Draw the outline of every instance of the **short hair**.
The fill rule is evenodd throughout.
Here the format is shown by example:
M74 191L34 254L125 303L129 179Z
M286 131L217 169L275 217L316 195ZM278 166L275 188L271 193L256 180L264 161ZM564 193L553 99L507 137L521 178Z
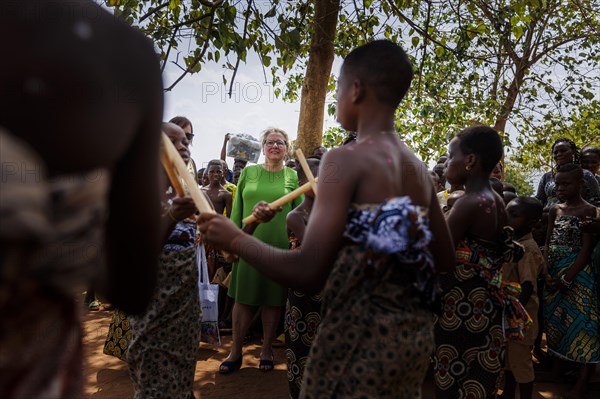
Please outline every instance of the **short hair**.
M515 186L510 183L506 182L502 182L503 186L503 191L508 191L512 192L516 194L517 192Z
M569 163L558 167L557 174L560 173L572 173L579 179L583 179L584 175L583 169L577 164L573 163Z
M210 161L209 161L206 167L207 171L212 166L217 166L221 167L222 170L223 168L223 161L221 160L214 159Z
M284 141L287 149L289 146L289 138L287 133L283 130L278 128L272 127L270 127L263 131L260 135L261 146L264 146L266 143L268 135L272 133L277 133L281 134L284 138Z
M400 46L388 40L376 40L356 48L348 54L343 63L342 72L356 78L372 90L379 101L396 108L404 97L410 86L414 74L412 66L407 54Z
M197 179L202 179L203 176L205 171L206 171L206 168L202 168L197 171Z
M587 146L581 150L581 154L590 153L594 154L600 157L600 148L593 146Z
M306 158L307 163L313 175L317 175L318 173L319 166L321 161L321 158L316 156L313 156ZM295 169L297 173L299 181L300 180L307 177L300 163L298 161Z
M168 122L173 123L181 127L182 129L189 125L193 133L193 127L192 123L187 117L183 116L175 116Z
M503 186L502 182L498 179L494 177L490 177L489 179L490 185L491 185L493 190L499 194L501 197L503 194Z
M543 205L537 198L528 196L519 196L508 202L515 205L528 216L530 221L537 221L541 219L543 215L544 209Z
M489 126L480 125L464 129L457 134L461 151L466 154L474 154L478 157L484 172L489 175L493 169L503 156L503 146L502 141L497 131Z

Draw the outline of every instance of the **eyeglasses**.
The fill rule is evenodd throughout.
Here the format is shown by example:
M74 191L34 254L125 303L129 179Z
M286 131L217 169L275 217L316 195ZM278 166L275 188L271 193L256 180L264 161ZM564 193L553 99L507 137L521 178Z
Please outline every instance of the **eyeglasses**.
M286 146L286 143L282 141L279 140L275 141L271 140L267 140L265 143L266 146L268 147L272 147L276 145L279 147Z
M185 133L186 137L188 141L192 141L194 137L194 134L192 133Z

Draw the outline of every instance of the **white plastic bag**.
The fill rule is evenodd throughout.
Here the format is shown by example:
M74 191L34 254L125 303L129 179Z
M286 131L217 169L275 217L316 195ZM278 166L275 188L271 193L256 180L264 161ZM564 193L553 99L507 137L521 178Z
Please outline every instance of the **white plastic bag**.
M218 284L211 284L208 277L208 272L206 256L204 245L200 244L197 248L197 257L199 278L198 282L202 313L201 330L201 341L213 345L220 346L221 342L218 327L218 298L219 288Z
M245 134L230 134L230 138L227 147L227 156L248 161L253 163L257 163L261 153L261 143L252 136Z

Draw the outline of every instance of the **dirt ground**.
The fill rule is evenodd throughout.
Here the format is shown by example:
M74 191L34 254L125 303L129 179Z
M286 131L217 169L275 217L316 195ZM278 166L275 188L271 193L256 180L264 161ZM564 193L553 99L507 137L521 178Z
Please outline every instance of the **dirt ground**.
M241 370L229 375L222 375L217 372L219 365L226 357L231 343L230 336L224 336L222 347L217 347L201 344L195 375L194 392L197 398L210 399L229 399L233 398L254 399L288 398L287 380L284 351L280 348L274 348L276 366L274 371L265 373L258 370L259 342L252 342L244 348L244 362ZM111 356L104 355L102 351L112 313L111 311L101 310L96 312L85 312L83 316L85 366L84 364L85 388L85 397L91 399L130 399L134 394L125 362ZM568 385L548 382L535 383L534 399L558 399L568 389ZM595 382L588 396L589 399L600 397L600 373L597 371L594 377ZM432 381L426 381L423 394L423 399L434 399ZM548 381L550 379L543 373L536 373L539 379Z

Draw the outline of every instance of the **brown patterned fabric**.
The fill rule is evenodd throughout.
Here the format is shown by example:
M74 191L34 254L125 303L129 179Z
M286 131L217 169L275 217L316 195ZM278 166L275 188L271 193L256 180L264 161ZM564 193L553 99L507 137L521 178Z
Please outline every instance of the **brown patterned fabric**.
M134 384L134 398L189 398L192 393L197 351L200 340L200 331L201 313L198 282L198 269L196 261L196 248L193 244L194 237L190 236L192 247L168 251L163 248L159 261L157 284L152 300L145 313L137 316L127 315L133 333L129 345L127 357L131 377ZM195 222L182 221L177 226L190 225L195 226ZM187 245L178 245L178 249ZM184 227L176 230L183 231Z
M311 348L300 398L390 398L413 399L421 397L421 386L430 362L430 355L433 349L433 313L424 307L413 285L414 281L398 263L392 261L392 256L386 261L379 257L377 273L365 266L365 259L369 256L363 247L353 245L342 248L324 289L321 326Z

